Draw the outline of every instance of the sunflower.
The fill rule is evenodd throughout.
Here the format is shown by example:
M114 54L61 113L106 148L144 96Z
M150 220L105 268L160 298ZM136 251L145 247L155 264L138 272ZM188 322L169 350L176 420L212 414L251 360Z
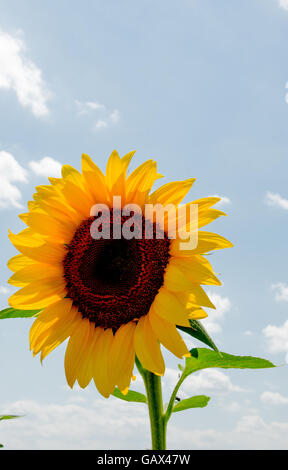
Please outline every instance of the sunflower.
M168 183L151 193L151 189L157 179L163 176L158 174L156 162L149 160L145 162L127 176L128 166L135 152L131 152L121 158L114 150L108 160L105 176L88 155L82 155L82 173L68 165L62 166L62 178L49 178L50 184L36 187L33 201L28 201L28 212L19 216L28 227L17 234L9 233L10 240L20 253L9 260L8 266L14 273L9 281L12 285L21 288L9 298L9 305L15 309L40 310L30 330L30 346L34 356L40 353L41 361L60 344L69 338L65 355L65 371L68 384L71 388L77 380L81 388L85 388L93 378L99 392L106 398L113 393L116 386L125 394L130 386L136 355L144 368L159 376L164 374L165 366L161 350L161 344L179 358L190 354L176 326L190 327L189 319L200 319L208 316L203 307L215 308L200 285L221 285L209 263L203 255L213 250L233 246L230 242L216 234L199 230L197 248L181 250L179 235L172 239L166 232L166 217L162 239L154 236L157 228L155 220L150 221L153 237L124 239L123 234L116 238L96 238L91 236L91 228L99 216L91 214L91 209L98 203L109 208L105 223L112 226L112 220L116 213L113 208L114 198L120 196L122 206L133 204L143 208L148 204L174 205L177 209L176 216L177 221L180 204L192 186L194 179ZM225 213L210 208L221 199L214 197L206 197L192 202L198 206L198 228L203 227ZM147 221L144 215L138 215L138 226L143 227ZM120 214L120 226L124 226L128 218ZM187 215L186 227L192 222ZM191 203L184 205L187 212Z

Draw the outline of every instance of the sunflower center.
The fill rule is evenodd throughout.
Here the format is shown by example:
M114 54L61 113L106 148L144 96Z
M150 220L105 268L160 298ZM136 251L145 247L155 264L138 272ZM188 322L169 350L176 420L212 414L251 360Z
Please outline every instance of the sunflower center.
M113 240L109 243L104 244L100 254L94 265L94 275L101 278L102 282L108 285L118 283L124 280L135 267L135 264L131 257L131 253L129 251L129 241L120 239L122 240Z
M83 318L87 318L97 326L101 326L105 328L118 328L123 324L147 314L159 290L163 284L165 271L170 257L169 253L170 241L165 233L162 239L156 239L156 226L153 226L153 237L148 239L143 238L139 239L133 238L127 241L122 234L120 239L94 239L90 232L91 225L97 217L89 217L80 224L67 248L67 253L63 263L68 295L81 313ZM139 215L138 225L142 225L144 234L145 218ZM113 221L113 213L111 209L110 216L111 232ZM122 216L121 222L122 226L128 218Z

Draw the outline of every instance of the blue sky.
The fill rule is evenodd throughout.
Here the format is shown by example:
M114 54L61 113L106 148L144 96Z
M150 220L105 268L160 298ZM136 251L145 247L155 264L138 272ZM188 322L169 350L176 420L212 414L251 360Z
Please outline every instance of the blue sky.
M234 242L234 248L211 255L212 262L223 283L222 287L208 289L217 305L216 314L211 311L205 325L224 352L263 356L282 366L274 370L258 371L210 371L196 375L184 387L184 394L208 394L212 399L206 409L178 413L172 418L168 438L170 448L222 449L277 448L287 449L288 411L287 365L288 359L288 319L287 231L288 199L287 179L288 73L287 51L288 31L288 0L223 0L141 1L51 1L44 5L35 0L0 0L0 187L1 242L0 303L5 308L12 288L6 283L10 274L5 262L16 253L7 236L8 226L14 233L23 228L18 215L32 195L37 184L44 184L50 174L58 174L61 162L71 164L79 169L81 153L88 153L104 169L107 157L115 147L122 154L137 149L132 168L148 158L156 159L166 181L195 177L196 181L186 200L218 194L224 199L221 207L229 216L209 225L209 230L220 233ZM17 421L1 423L0 440L9 449L36 448L148 448L149 442L147 414L142 405L129 405L112 398L107 401L100 396L92 385L85 390L67 390L63 365L65 344L41 364L28 350L28 337L31 320L2 320L0 327L0 413L16 413L26 415ZM168 369L165 380L166 392L175 380L176 361L167 353ZM137 380L134 387L141 390L141 383Z

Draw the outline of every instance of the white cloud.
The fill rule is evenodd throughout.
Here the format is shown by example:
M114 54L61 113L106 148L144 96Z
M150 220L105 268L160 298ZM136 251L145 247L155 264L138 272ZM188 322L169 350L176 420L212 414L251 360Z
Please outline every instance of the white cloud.
M100 116L96 121L93 126L93 131L98 131L109 127L118 123L120 119L120 113L118 109L114 109L113 111L109 110L106 105L100 103L96 101L89 101L83 102L75 99L75 103L78 110L78 115L94 115L96 111Z
M108 124L107 120L102 119L98 119L95 124L95 129L99 130L100 129L107 128L108 126Z
M69 450L108 449L150 449L149 419L147 409L144 404L129 403L111 398L108 400L100 399L71 403L57 404L26 400L2 403L0 413L22 415L20 419L3 421L1 425L2 434L1 441L7 450L26 450L65 449ZM217 419L211 427L206 428L202 426L198 428L199 418L191 424L191 415L189 411L175 415L169 423L167 437L169 448L178 449L287 449L287 439L288 423L284 421L277 421L267 422L255 412L249 412L245 413L232 427L226 424L224 430L221 422ZM233 406L234 411L240 411L235 402ZM222 410L224 422L226 416Z
M288 0L278 0L279 6L284 9L287 10L288 10Z
M38 117L49 115L49 110L47 106L47 102L50 98L50 94L43 80L41 71L26 55L26 44L20 36L13 36L0 30L0 89L11 90L15 92L19 102L22 106L30 108L33 114Z
M210 299L215 306L217 310L209 309L209 313L207 318L205 320L205 329L211 334L218 333L222 331L222 326L218 323L223 320L224 316L231 308L231 303L229 299L213 292L207 292Z
M189 376L186 380L183 385L183 390L189 397L193 394L209 393L218 394L225 394L229 392L241 392L245 390L240 387L233 384L228 376L223 372L214 368L213 368L200 371L196 374Z
M20 419L3 421L1 425L2 434L1 441L7 450L12 449L79 449L83 450L94 449L128 449L147 448L150 444L148 413L144 404L127 403L113 397L108 400L102 399L97 399L91 402L56 404L41 403L30 400L24 400L11 403L1 403L1 413L21 415Z
M230 392L242 392L246 390L232 383L228 375L221 371L215 368L205 369L189 376L183 383L177 395L182 399L194 395L207 393L211 393L214 395L224 395ZM179 371L168 368L166 368L163 383L164 384L163 389L172 392L179 379Z
M19 208L23 208L21 201L22 196L21 192L15 183L27 183L29 174L27 170L20 165L13 155L5 151L0 151L0 185L1 189L0 196L0 209L12 207ZM37 161L30 161L28 164L29 170L38 176L42 176L61 177L61 163L50 157L45 157Z
M120 114L118 110L116 108L110 115L108 119L112 122L114 123L118 123L120 118Z
M14 183L17 182L27 183L27 172L17 161L12 154L5 151L0 151L0 185L1 189L0 198L0 208L14 207L19 208L23 207L20 202L21 198L21 192Z
M263 392L260 397L261 401L265 404L272 405L288 405L288 396L284 396L277 392L275 392L265 391L267 392Z
M78 109L78 115L87 114L91 111L105 110L106 109L105 105L98 103L100 102L92 101L83 102L76 100L75 99L75 103Z
M110 127L111 125L116 124L119 122L120 118L120 114L118 110L116 108L115 110L105 117L96 121L94 128L96 130L98 130Z
M47 156L38 161L29 161L28 165L32 172L39 176L52 177L61 177L61 170L62 164L58 161L50 157Z
M288 284L287 284L280 282L275 284L274 283L271 287L273 291L274 290L276 291L275 298L276 301L284 301L288 302Z
M242 416L238 423L236 429L238 432L245 433L253 433L253 430L258 429L262 429L266 427L266 425L263 419L259 416L255 414L250 415Z
M218 206L222 205L226 205L231 203L231 201L228 197L224 196L221 196L217 194L215 194L209 197L214 197L221 198L221 201L217 202Z
M267 205L279 207L283 209L288 210L288 199L283 198L280 194L277 193L267 192L265 201Z
M0 284L0 294L8 294L10 291L10 289L5 286L1 286Z
M224 400L223 407L224 409L230 413L238 413L242 410L241 406L238 402L234 401L230 403L228 403L225 401Z
M283 325L279 327L277 326L269 325L263 329L263 336L267 339L269 351L272 353L277 353L286 352L286 360L288 363L288 319Z
M245 336L252 336L253 334L250 330L246 330L244 333Z
M168 427L168 442L172 440L174 449L178 448L183 449L190 449L193 442L193 448L199 449L224 450L236 449L243 450L268 450L287 449L287 440L288 422L276 422L278 421L267 422L260 416L254 412L254 413L242 415L234 427L230 427L224 431L216 427L207 429L199 428L191 429L191 426L183 432L177 427L170 423Z

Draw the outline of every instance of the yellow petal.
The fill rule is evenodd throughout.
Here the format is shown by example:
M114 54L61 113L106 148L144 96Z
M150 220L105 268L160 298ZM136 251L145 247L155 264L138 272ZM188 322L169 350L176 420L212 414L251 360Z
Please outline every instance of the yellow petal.
M94 205L94 201L92 197L89 192L81 189L81 187L66 179L64 186L62 189L62 193L68 204L71 207L85 218L90 216L91 209Z
M31 239L30 245L27 245L21 241L18 241L17 235L10 233L9 236L10 240L13 244L17 250L27 257L39 262L51 264L57 263L62 261L66 255L66 251L64 246L57 243L48 242L42 243L44 242L35 241L33 245Z
M112 329L109 328L105 330L101 328L101 333L97 341L96 341L93 353L94 360L93 369L93 378L96 386L99 392L106 398L114 392L115 385L108 370L108 359L113 339Z
M44 243L45 239L46 238L37 233L32 229L30 228L26 228L17 234L13 234L8 228L8 235L11 241L14 245L15 247L15 243L32 247L36 247L39 246ZM28 218L29 216L31 214L28 214Z
M106 174L106 183L110 191L111 199L113 195L114 196L118 196L125 197L125 175L126 171L125 171L118 153L115 149L110 156L107 163Z
M207 225L212 222L218 218L222 216L226 216L227 215L223 212L215 209L209 209L202 212L198 211L198 225L197 227L198 229L203 227L203 226ZM189 227L190 230L192 230L191 224Z
M155 204L158 203L164 206L170 204L177 206L179 205L189 191L195 180L196 179L192 178L187 180L168 183L162 186L153 193L151 195L149 198L149 203Z
M194 309L190 310L188 315L189 319L193 319L195 320L202 319L208 317L208 314L201 308L196 308L198 309Z
M195 200L188 204L197 204L198 206L198 212L209 209L210 207L214 205L218 202L221 201L221 198L217 197L205 197L207 198L203 198Z
M69 336L78 328L81 320L77 319L71 324L66 324L62 329L57 332L57 336L56 337L56 333L52 332L47 339L43 345L41 351L40 359L42 363L45 358L56 348L65 341L66 341Z
M156 336L163 345L170 351L178 357L181 358L190 354L183 340L176 327L171 323L158 316L152 306L149 313L149 320L153 330Z
M121 158L121 161L123 170L125 173L126 175L126 172L131 161L131 160L136 152L137 151L131 151Z
M65 179L70 181L76 185L82 187L83 189L83 179L81 173L77 170L71 166L66 164L62 166L62 177Z
M176 265L169 262L169 263L165 271L164 280L164 285L168 290L173 292L184 291L191 289L191 282L182 272Z
M153 304L153 308L158 316L169 322L173 323L177 325L186 326L190 326L187 313L183 305L178 298L178 297L164 287L162 287L155 298Z
M175 294L178 298L185 308L189 308L197 306L202 306L215 309L215 307L213 303L212 303L204 290L200 285L191 283L191 286L189 291L185 292L175 292Z
M192 250L188 249L185 249L180 245L185 243L185 241L178 239L171 240L170 249L170 255L178 257L185 257L197 254L206 253L215 250L231 247L233 247L233 244L225 238L217 234L203 231L198 231L198 242L197 247Z
M42 213L44 212L42 208L41 208L37 202L38 201L28 201L27 205L28 207L29 212L34 211L42 212Z
M134 340L134 333L136 326L136 322L130 322L121 326L115 333L111 347L108 363L109 372L121 391L129 387L132 375L135 357Z
M45 308L38 316L34 322L30 330L29 336L30 344L30 349L34 350L35 346L39 346L39 351L42 345L47 338L48 337L47 332L53 326L57 325L59 329L59 324L66 323L72 323L74 319L75 315L72 310L72 301L69 299L62 299Z
M63 275L63 268L60 264L56 265L43 264L39 263L35 263L24 267L16 272L8 281L11 285L18 286L24 285L37 280L42 279L61 278Z
M221 216L227 216L224 212L214 209L210 209L211 206L220 200L219 198L204 198L202 199L196 200L181 206L181 214L177 209L178 228L183 227L183 223L186 223L186 232L197 230L215 220ZM198 215L198 219L195 220L195 213L193 210L191 213L191 206L195 206L193 205L197 206ZM193 217L191 221L191 216Z
M28 216L28 213L22 213L24 214L19 214L18 216L22 222L26 224Z
M62 178L52 177L48 177L49 182L50 182L53 187L53 189L57 191L62 187L63 187L64 182L63 184L64 179Z
M8 300L10 306L16 309L26 309L31 310L44 308L64 298L66 294L66 288L65 283L63 279L46 279L32 282L28 285L19 290L11 296Z
M101 180L104 182L105 178L104 174L102 172L99 168L94 162L91 158L91 157L86 154L82 154L82 173L89 172L91 171L96 173L99 174Z
M77 226L81 222L82 218L75 210L68 206L67 201L63 198L55 198L49 197L45 201L41 198L37 204L42 209L44 213L55 218L61 222L67 223L71 225L73 224Z
M157 173L157 163L151 160L148 160L134 170L131 174L127 179L126 186L126 202L131 203L138 204L139 206L143 206L147 199L149 193L151 189L155 182L159 177Z
M55 198L59 199L59 201L63 202L63 197L61 193L63 187L66 181L62 178L48 178L51 184L43 186L44 185L38 186L36 188L36 192L33 196L34 200L38 203L40 202L38 201L46 201L51 198Z
M82 171L85 182L90 194L91 194L94 202L94 204L107 203L109 199L109 196L106 184L105 177L102 172L98 167L91 159L88 155L84 154L82 156Z
M78 366L77 380L81 388L85 388L90 382L93 377L94 369L94 357L93 353L95 346L95 344L98 339L100 335L102 330L99 328L95 328L95 323L90 323L90 332L89 336L87 340L87 347L85 352L82 356Z
M62 220L60 221L50 216L45 214L35 213L31 212L28 217L27 223L35 232L51 237L57 241L69 243L73 237L76 227L74 223Z
M163 375L165 371L165 365L158 340L151 326L147 315L141 317L138 322L135 330L134 339L135 352L143 367L157 375Z
M182 272L191 282L206 285L221 285L221 283L213 273L212 269L208 263L208 261L200 258L199 255L189 257L181 258L174 258L170 260L170 264L175 266L182 271Z
M43 310L40 313L37 318L33 323L30 329L29 337L30 341L30 349L34 348L33 347L33 342L38 334L41 333L43 328L45 329L50 326L51 322L53 322L58 319L63 315L65 316L67 312L70 312L72 305L72 301L69 299L64 299L59 301L58 301Z
M7 263L7 266L11 271L16 272L30 265L36 263L32 259L25 256L21 254L18 254L10 259Z
M57 194L57 190L56 192L55 187L47 185L39 185L41 186L36 186L36 192L33 197L35 198L36 194L38 198L41 198L46 199L46 198L55 196Z
M81 365L82 358L86 355L89 348L90 342L90 338L91 332L90 323L88 319L82 319L76 331L72 334L70 338L66 349L65 358L65 372L68 385L72 388L77 378Z
M76 331L79 329L82 317L77 310L77 315L75 315L74 319L66 323L62 322L57 325L57 328L51 327L51 330L47 336L46 340L43 343L41 347L41 363L46 356L63 342ZM74 306L71 311L71 313L74 309Z

